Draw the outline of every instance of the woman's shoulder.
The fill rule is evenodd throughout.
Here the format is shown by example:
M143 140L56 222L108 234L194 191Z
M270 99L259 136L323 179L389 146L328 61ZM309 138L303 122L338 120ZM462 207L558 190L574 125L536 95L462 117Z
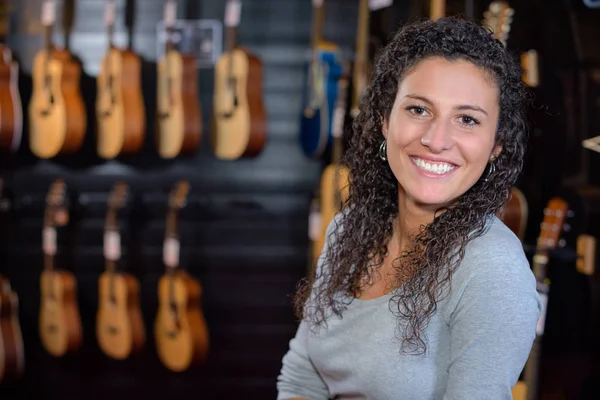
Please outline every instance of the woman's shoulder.
M521 242L517 236L500 220L495 216L490 218L483 234L473 239L466 245L463 259L453 275L452 280L452 290L464 288L475 281L482 287L505 286L507 295L511 292L535 291L535 279Z

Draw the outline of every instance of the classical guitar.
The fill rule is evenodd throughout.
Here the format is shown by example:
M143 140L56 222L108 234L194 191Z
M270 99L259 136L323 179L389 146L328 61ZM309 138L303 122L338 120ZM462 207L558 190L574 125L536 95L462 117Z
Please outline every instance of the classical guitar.
M349 84L349 79L344 75L338 80L338 92L336 104L333 117L333 136L334 140L332 162L326 167L321 176L320 191L321 195L320 202L320 206L321 216L320 220L321 226L318 240L313 245L313 258L316 262L323 248L326 238L326 230L331 221L334 217L341 209L349 194L348 189L350 172L346 165L341 164L341 160L343 152L343 145L344 123L346 111L346 101Z
M101 70L97 78L96 116L97 122L97 152L100 157L107 159L111 159L121 155L131 155L139 152L144 142L146 123L145 110L141 85L141 59L131 48L121 49L117 48L114 43L115 0L106 0L105 19L108 35L108 50L101 63Z
M201 284L191 276L179 268L179 249L180 245L177 226L177 212L184 207L189 189L188 181L180 181L172 190L169 196L169 207L166 223L166 231L163 249L163 261L166 267L165 274L160 278L158 286L159 309L156 317L154 330L158 354L161 361L168 369L177 372L187 370L190 366L202 364L207 356L209 345L209 334L201 308L202 290Z
M266 111L264 106L262 88L263 65L259 58L237 44L236 33L239 24L241 11L241 0L228 0L226 7L225 24L227 28L226 37L227 49L221 56L215 65L213 105L215 126L212 144L215 155L218 159L231 160L238 159L242 157L254 157L261 153L266 141Z
M117 182L108 197L108 209L106 217L104 237L104 254L106 262L106 270L101 275L98 282L99 298L99 305L96 324L96 336L101 350L110 357L121 360L142 350L145 343L145 328L140 308L139 291L139 281L131 274L117 270L117 265L121 257L121 241L117 218L118 212L125 206L128 195L128 186L123 182Z
M22 132L22 106L20 94L18 87L19 69L18 63L13 58L11 49L4 43L0 45L0 150L12 152L16 152L21 144ZM0 2L0 33L4 38L9 34L10 28L10 2L5 0Z
M68 49L56 49L52 42L51 33L55 18L56 0L44 0L42 4L42 23L45 27L45 47L37 53L34 59L32 71L33 90L31 99L29 103L30 135L30 149L38 158L49 158L62 154L74 153L79 150L82 145L87 125L87 118L84 104L80 89L81 66L74 59Z
M164 18L167 31L166 49L164 55L158 63L157 100L158 124L158 153L163 158L173 158L181 154L190 155L196 152L201 140L202 132L201 111L198 90L198 74L195 57L191 55L182 55L173 45L171 32L175 23L176 8L177 4L176 0L166 0Z
M325 17L324 0L313 0L313 12L311 38L311 58L307 68L306 89L304 95L304 108L300 120L300 144L305 155L311 158L319 159L330 154L333 141L332 128L334 107L337 99L338 91L337 83L342 73L343 67L338 46L334 43L323 40L323 28Z
M19 301L17 293L12 290L9 280L5 276L0 276L0 382L20 377L23 373L25 364L24 345L19 320Z
M57 248L57 227L68 224L69 216L65 182L58 178L51 186L47 194L42 242L44 257L44 268L41 274L40 285L40 292L41 301L39 319L39 331L42 343L46 350L54 356L61 356L79 349L82 342L82 330L77 297L77 281L71 272L55 268L54 259Z
M518 392L526 394L526 400L535 400L539 399L539 375L541 355L541 345L544 332L546 312L550 287L550 282L548 276L548 272L549 252L563 245L560 241L561 237L569 211L568 205L564 199L556 197L550 200L544 210L544 217L538 238L532 267L536 280L537 289L542 299L544 309L536 328L536 336L529 356L525 366L525 381L523 386L515 388Z

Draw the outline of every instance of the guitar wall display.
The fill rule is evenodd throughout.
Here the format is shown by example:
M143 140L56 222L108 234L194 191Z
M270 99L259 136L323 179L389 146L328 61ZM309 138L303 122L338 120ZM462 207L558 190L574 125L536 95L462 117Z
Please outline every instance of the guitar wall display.
M55 22L56 8L56 0L43 0L41 17L45 32L44 38L45 46L35 56L32 69L33 91L29 106L29 133L31 150L37 157L45 159L53 157L59 154L70 154L79 150L83 142L87 125L87 117L84 103L80 90L81 67L74 59L72 54L65 48L59 49L54 46L52 39L52 29Z
M109 195L104 238L104 254L106 262L106 271L102 273L98 281L99 305L97 314L96 335L101 350L110 357L121 360L142 350L145 343L145 329L140 307L140 286L137 278L130 274L117 269L117 265L121 260L121 237L117 217L118 212L125 206L128 196L128 186L122 182L117 182Z
M304 108L300 120L300 143L305 154L309 157L319 159L330 152L333 140L332 132L333 114L338 92L337 81L341 76L343 67L339 48L335 43L323 40L323 35L325 15L325 7L324 0L313 0L313 16L311 36L311 58L307 68L306 90L304 96Z
M175 23L177 1L173 0L166 0L165 5L164 19L167 32L166 48L164 55L158 62L157 100L158 124L158 151L160 156L164 158L173 158L181 154L194 154L199 146L202 135L201 108L199 102L197 70L195 56L182 54L173 46L171 32Z
M146 120L141 83L141 59L131 48L121 49L116 47L113 40L116 9L116 0L106 0L105 11L105 21L108 33L108 50L102 61L101 70L97 78L96 118L97 122L97 151L99 156L106 159L111 159L121 155L131 155L139 152L144 142L146 126Z
M58 357L78 350L82 343L82 329L77 296L77 280L71 272L55 267L55 255L57 251L57 227L68 225L69 218L69 206L67 196L67 189L64 180L58 179L52 184L47 193L42 242L44 258L44 268L41 274L40 283L40 295L41 299L39 319L39 333L44 347L51 354Z
M186 272L179 268L179 253L180 245L177 226L178 212L185 206L190 184L186 181L180 181L172 190L169 196L169 202L163 251L163 260L166 269L165 273L159 280L158 289L159 307L154 326L156 345L159 357L162 363L169 369L176 372L182 372L193 366L202 364L206 361L209 345L209 334L204 317L201 304L202 296L202 287L200 283Z
M241 14L242 0L227 0L225 18L227 50L221 55L215 66L213 104L214 110L213 148L215 156L220 159L233 160L243 157L254 157L261 153L266 142L266 113L264 105L262 89L263 75L263 66L259 58L238 45L236 36Z
M4 42L0 44L0 151L16 152L21 144L23 125L23 115L21 98L18 86L19 72L19 64L14 60L12 51ZM4 39L8 36L10 29L10 22L11 6L9 1L2 1L0 4L0 22L2 30L0 34Z

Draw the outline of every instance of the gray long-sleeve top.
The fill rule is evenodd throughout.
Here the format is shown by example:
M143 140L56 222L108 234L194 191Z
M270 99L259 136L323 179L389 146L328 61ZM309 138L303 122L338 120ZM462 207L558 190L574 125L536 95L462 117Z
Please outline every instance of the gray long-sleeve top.
M449 294L441 300L426 329L427 353L417 356L400 354L400 344L396 336L397 320L390 310L390 294L371 300L354 299L340 319L334 315L328 318L327 325L316 334L308 329L306 321L302 321L283 359L281 371L277 382L278 400L300 397L316 400L333 398L386 400L406 399L481 400L512 399L511 390L524 366L536 334L536 324L542 312L542 302L536 290L535 279L518 238L496 217L490 219L491 226L484 235L474 239L467 246L465 255L460 265L453 275Z

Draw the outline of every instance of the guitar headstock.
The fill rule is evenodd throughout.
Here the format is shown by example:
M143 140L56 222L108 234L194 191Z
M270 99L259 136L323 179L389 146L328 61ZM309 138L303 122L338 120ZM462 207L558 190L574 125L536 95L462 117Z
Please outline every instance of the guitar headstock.
M45 219L44 224L47 226L55 225L62 226L67 224L69 217L67 211L68 207L67 190L66 185L63 179L56 179L51 185L46 196Z
M557 197L550 199L544 211L544 218L541 226L541 230L537 242L537 250L551 250L560 246L560 242L561 234L566 225L566 219L569 212L569 208L567 203L564 199Z
M510 25L513 19L514 11L506 1L493 1L489 6L488 10L484 12L484 17L483 24L491 28L495 38L499 40L506 46L506 42L510 31Z
M174 186L170 193L169 198L169 208L172 210L179 210L185 207L187 200L187 196L189 192L189 184L187 180L181 180Z
M129 193L128 185L125 182L119 181L113 187L108 197L107 204L108 208L106 221L107 223L107 228L112 229L116 229L116 216L119 211L126 206Z
M119 181L113 187L109 195L107 203L109 211L116 212L125 207L128 198L129 192L128 186L125 182Z

